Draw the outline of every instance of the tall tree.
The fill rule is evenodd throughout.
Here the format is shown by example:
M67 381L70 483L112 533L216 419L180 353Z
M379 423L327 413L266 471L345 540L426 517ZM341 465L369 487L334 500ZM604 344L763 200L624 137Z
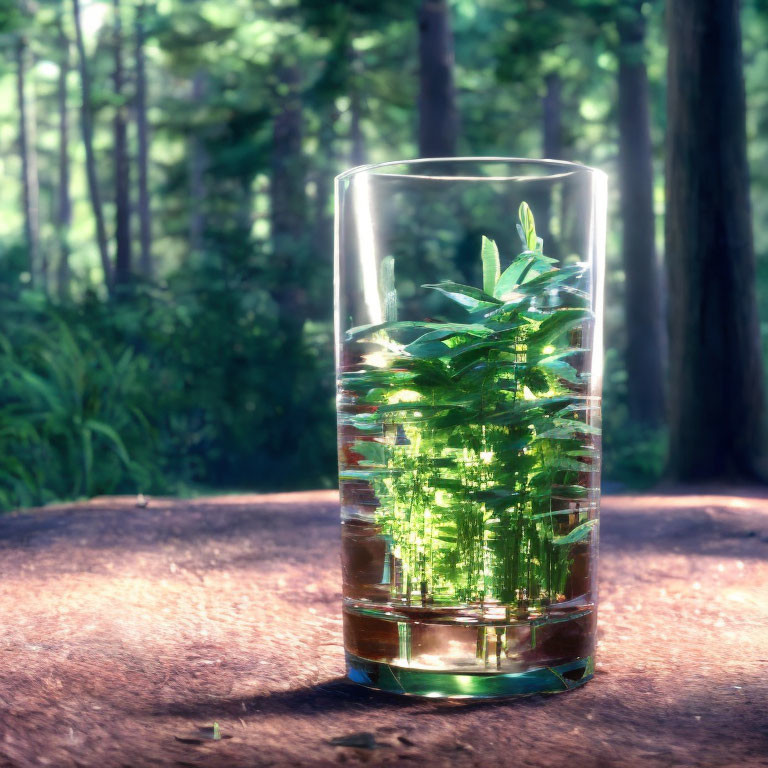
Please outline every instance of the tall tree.
M642 12L643 0L626 0L620 4L617 21L619 35L618 106L619 148L619 183L621 196L622 252L625 277L625 297L626 343L625 358L628 380L628 407L631 420L641 425L655 427L663 423L665 415L664 396L664 335L660 296L660 285L655 245L655 220L653 206L653 169L649 106L649 91L644 49L645 21Z
M351 60L349 83L350 89L350 112L351 166L357 166L365 163L365 149L361 123L362 97L360 83L360 76L362 69L362 61L359 53L350 40L349 53Z
M206 200L205 173L209 163L209 159L201 129L198 127L190 133L188 141L189 146L188 153L189 204L189 237L191 250L197 252L201 251L204 243ZM191 101L195 107L199 107L205 98L207 92L206 81L206 73L201 69L193 74L191 92Z
M16 36L16 79L19 125L18 130L23 196L24 226L30 273L34 282L41 277L45 288L46 270L40 259L39 234L39 187L36 139L34 101L28 97L26 79L27 72L28 42L23 31Z
M545 91L542 101L542 113L543 157L549 159L561 159L563 155L562 101L562 81L558 72L549 72L544 76Z
M126 99L124 91L123 36L120 0L113 0L114 27L113 32L113 90L115 101L115 111L113 123L114 145L113 149L114 155L115 232L116 248L114 279L115 285L125 285L130 282L132 270L130 180L130 162L127 143Z
M69 261L70 251L69 234L72 221L72 206L70 190L69 124L67 82L70 66L70 42L64 28L63 15L59 13L57 19L58 38L60 50L60 56L57 89L58 121L58 177L56 215L56 225L59 248L57 271L57 290L61 299L68 298L70 290L70 265Z
M303 332L308 302L305 288L308 244L307 231L306 169L302 150L303 124L301 93L301 71L297 62L282 60L277 65L276 111L273 120L270 185L271 233L273 254L272 295L278 309L278 329L281 347L284 351L284 363L274 375L280 386L285 407L289 409L276 449L278 455L295 456L300 448L304 429L300 417L304 405L301 401L301 363L304 345Z
M153 272L151 249L151 216L148 180L149 166L149 140L147 110L147 86L144 44L146 32L146 6L144 0L140 1L136 9L135 26L135 105L137 128L138 201L138 209L140 232L140 270L145 277L150 278Z
M280 62L277 69L278 87L278 103L273 122L272 162L270 182L271 233L275 268L274 293L285 329L292 336L299 334L303 325L305 297L302 287L302 271L301 256L306 244L306 223L305 163L302 151L303 123L300 87L301 77L299 64Z
M549 0L545 3L520 3L512 13L515 22L504 35L497 66L497 78L515 87L519 103L532 103L536 97L540 111L540 156L545 159L564 160L571 155L576 132L574 127L580 119L577 105L582 101L589 70L596 56L594 44L598 36L596 19L586 11L583 3L570 0ZM562 257L560 243L563 232L553 225L553 217L567 223L567 212L574 203L567 189L559 200L554 200L549 189L543 185L529 193L529 202L536 212L537 225L552 258Z
M755 265L752 240L745 121L745 95L738 0L678 0L668 5L668 119L666 185L666 251L671 301L670 312L670 473L675 480L688 481L753 476L760 451L763 422L763 378L755 292Z
M96 167L96 161L93 142L93 119L91 85L83 37L79 0L72 0L73 14L82 95L81 108L81 127L86 160L86 173L93 215L95 222L98 248L106 286L111 290L113 278L101 198Z
M558 72L551 71L544 74L544 93L541 104L542 108L542 157L546 159L564 159L563 127L562 122L562 80ZM544 187L540 192L531 194L532 202L541 212L539 218L539 228L545 243L548 243L549 255L556 258L560 256L560 250L556 239L552 237L551 228L551 220L553 203L549 190Z
M450 12L447 0L422 0L418 13L419 43L419 73L418 124L419 154L423 157L449 157L455 155L458 135L458 117L453 76L454 72L454 51Z

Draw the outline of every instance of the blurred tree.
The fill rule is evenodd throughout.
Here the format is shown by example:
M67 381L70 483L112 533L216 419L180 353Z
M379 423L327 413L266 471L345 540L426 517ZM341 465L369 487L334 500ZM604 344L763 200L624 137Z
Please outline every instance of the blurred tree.
M140 248L140 271L145 278L152 278L153 268L151 250L151 240L152 236L149 185L149 144L147 106L147 93L146 60L144 48L146 33L146 22L147 10L145 0L139 0L135 13L134 35L135 79L135 108L137 132L138 211L140 234L139 238Z
M618 99L619 153L619 182L621 197L622 251L624 270L624 299L626 342L627 398L630 418L636 423L648 427L659 427L664 420L663 318L660 303L660 287L655 245L655 221L653 205L653 166L650 127L648 82L645 61L643 0L621 0L616 12L619 41Z
M418 13L419 43L419 80L418 123L419 153L421 157L450 157L455 155L459 128L459 121L454 88L454 56L450 9L447 0L422 0Z
M562 81L560 75L556 72L549 72L544 76L545 91L542 102L543 121L543 148L542 157L552 159L560 159L564 157L562 119Z
M72 0L72 4L81 87L81 126L86 162L86 173L93 215L96 227L97 243L105 284L110 291L113 283L112 270L97 171L93 139L94 128L90 73L89 73L82 28L80 5L79 0Z
M664 422L664 340L659 271L656 258L653 195L654 182L648 81L646 65L644 8L648 11L654 8L641 0L554 0L545 4L523 3L515 17L518 22L507 39L508 54L500 59L499 74L504 81L530 81L532 76L540 80L542 157L566 159L573 156L575 140L579 133L577 111L583 110L589 88L599 79L594 62L609 54L618 60L616 86L617 97L616 120L618 131L618 170L621 205L622 257L624 270L623 299L625 341L626 395L630 421L643 428L656 428ZM549 200L537 201L546 223ZM567 99L563 91L564 72L568 88ZM545 241L552 243L551 234Z
M190 247L193 252L200 252L203 247L203 238L206 227L205 215L206 203L205 175L209 162L201 128L191 133L188 140L189 213L189 233ZM206 76L204 70L198 70L193 75L191 87L191 101L193 105L203 104L206 97Z
M306 163L302 149L303 125L301 71L298 62L284 59L276 64L276 111L272 123L273 127L270 192L271 232L274 269L272 273L275 300L284 326L292 339L301 333L306 311L306 298L302 277L305 268L307 241Z
M57 239L59 246L57 270L57 289L59 298L63 300L70 297L70 231L72 223L72 204L70 190L69 110L68 103L68 77L70 69L70 41L64 28L63 8L56 10L56 27L58 35L59 55L59 63L57 87L58 127L58 167L56 221Z
M307 138L312 142L316 141L322 151L314 153L308 165L308 178L314 185L313 235L311 245L315 266L306 278L310 281L308 295L310 315L318 319L325 318L332 301L330 290L331 280L329 255L333 247L333 177L346 167L363 164L370 161L369 141L380 153L382 145L388 147L386 158L390 160L394 152L412 155L415 139L412 121L398 122L392 119L412 115L414 98L405 90L400 69L404 58L400 44L391 45L400 38L402 29L411 30L418 6L417 0L352 0L346 3L329 3L324 0L300 0L296 17L302 27L316 34L320 45L309 53L309 60L317 60L317 77L308 78L302 99L308 123ZM411 143L406 150L399 147L393 136L403 126ZM376 120L371 119L371 110L376 110Z
M278 455L295 456L299 450L304 427L296 416L302 407L297 386L304 374L301 354L304 327L307 317L307 296L304 276L309 269L306 182L306 162L303 151L302 77L298 60L285 55L276 61L276 109L272 122L270 201L272 260L273 268L269 271L273 297L278 311L281 344L286 354L275 375L282 380L284 396L280 399L286 408L283 429L275 436L274 449Z
M575 133L573 126L580 87L585 80L585 72L588 66L587 60L594 57L594 44L600 33L596 22L594 9L585 10L583 1L574 4L564 0L553 0L547 3L520 2L512 6L510 16L514 20L501 42L496 74L503 83L525 85L538 96L540 127L540 157L552 159L565 159L570 156ZM563 89L563 78L566 71L569 88L567 95ZM570 125L566 131L564 124Z
M26 31L19 31L16 35L15 49L16 53L16 77L18 116L18 136L23 196L24 227L28 258L28 269L34 283L38 283L45 290L47 278L47 259L41 255L40 246L38 161L37 157L35 103L34 97L28 93L27 76L29 49Z
M126 286L132 280L132 246L131 223L130 174L130 161L128 153L127 118L127 98L124 92L125 74L124 76L122 14L120 0L113 0L113 28L112 47L114 60L113 79L113 95L115 106L113 122L114 142L114 189L115 211L115 233L116 251L114 273L114 286Z
M355 49L350 39L347 53L351 58L352 75L349 80L351 84L358 84L352 86L350 90L350 132L351 146L350 161L352 166L364 165L366 155L361 123L362 119L362 99L361 88L359 87L362 64L360 53Z
M539 142L538 157L550 159L572 159L575 140L578 133L579 107L594 67L595 52L603 34L600 27L605 10L602 3L591 3L586 0L573 3L568 0L553 0L546 3L519 2L513 6L512 17L515 23L508 26L509 30L500 43L500 52L496 70L499 81L511 85L523 84L528 98L535 101L530 111L530 118L538 120ZM553 202L547 192L531 196L529 202L537 213L537 221L550 256L560 258L558 239L550 229L551 208ZM568 206L568 201L563 199L562 204Z
M763 419L763 382L755 291L755 265L752 241L745 121L745 96L738 0L713 0L707 4L692 0L678 0L668 6L669 68L668 72L667 197L666 240L670 293L675 299L670 308L671 375L671 437L669 468L674 480L691 481L755 477L761 446Z

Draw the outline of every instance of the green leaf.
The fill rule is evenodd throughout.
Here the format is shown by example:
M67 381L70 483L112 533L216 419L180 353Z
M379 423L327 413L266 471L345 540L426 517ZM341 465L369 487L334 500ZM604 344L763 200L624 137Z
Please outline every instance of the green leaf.
M517 258L500 276L496 284L494 292L495 297L500 298L514 291L520 282L522 277L526 271L530 269L534 261L534 255L526 251Z
M470 312L486 308L491 308L502 304L501 301L479 289L471 286L467 286L451 282L442 282L438 284L426 284L421 287L439 291L453 301L457 303Z
M542 439L569 439L583 435L601 435L601 428L573 419L555 418L550 419L548 423L552 425L550 429L541 432L537 434L537 438Z
M130 464L130 459L124 444L122 440L114 428L103 422L90 419L85 422L84 426L88 429L99 434L107 438L120 458L126 465Z
M337 422L341 425L349 425L362 432L370 434L381 434L383 430L380 418L376 413L362 413L360 414L339 414Z
M385 368L373 368L360 372L342 373L340 377L340 388L349 390L366 392L375 387L401 387L414 379L417 374L412 371L404 371Z
M423 341L419 340L406 346L405 351L413 357L423 359L433 359L443 357L449 354L451 350L447 345L440 341Z
M430 405L419 403L387 403L379 406L377 410L377 414L400 413L402 414L410 412L415 412L423 414L432 414L443 410L453 404L442 404Z
M355 481L370 481L378 478L387 476L392 473L388 470L383 469L379 470L372 469L366 470L360 470L346 469L339 472L339 476L340 480Z
M534 322L527 317L531 302L530 298L526 296L518 296L510 299L499 299L504 302L499 306L493 307L490 311L486 306L482 313L478 313L472 316L474 321L479 319L490 324L488 327L494 327L491 323L509 316L519 316L514 319L521 319L530 322Z
M523 201L520 205L518 213L520 222L521 239L525 248L531 251L537 251L537 241L534 218L531 210L527 202Z
M463 324L457 323L445 323L443 324L434 324L436 329L425 334L414 341L413 343L441 340L454 335L463 334L477 336L486 336L494 333L494 329L482 324L474 323Z
M593 519L585 522L576 527L567 534L563 536L555 537L552 542L557 545L570 545L581 541L589 536L592 531L599 523L598 519Z
M538 295L543 294L552 289L557 288L570 279L577 279L581 277L585 270L584 266L580 264L574 264L558 269L551 269L540 274L524 283L518 287L518 292L527 295Z
M391 447L383 443L376 441L362 440L356 442L353 446L354 452L361 455L363 459L359 464L366 467L386 466L391 452Z
M497 282L500 276L500 263L498 247L494 241L484 236L482 238L481 254L483 275L483 291L493 297Z
M522 381L530 390L534 395L540 395L547 392L550 387L550 383L545 373L541 368L534 366L526 369L523 374Z
M547 316L536 331L528 339L529 346L544 345L549 344L566 332L576 327L586 320L592 317L591 310L563 308Z
M546 370L553 375L570 383L575 384L580 384L584 382L578 371L568 363L555 357L548 357L539 361L538 365Z
M559 469L561 469L578 472L589 472L595 469L594 465L582 462L572 458L562 457L557 459L553 462L553 466Z
M569 509L556 510L552 510L545 512L531 515L531 520L540 520L549 519L560 516L568 516L574 513L574 510L567 508Z
M443 328L446 324L423 321L395 321L376 324L371 324L353 327L347 331L346 336L347 340L364 339L369 337L375 333L383 330L394 331L417 329L438 329Z
M457 345L450 348L447 355L451 358L456 358L468 352L480 350L497 350L501 352L507 352L512 351L512 346L514 343L514 338L505 338L501 339L485 339Z

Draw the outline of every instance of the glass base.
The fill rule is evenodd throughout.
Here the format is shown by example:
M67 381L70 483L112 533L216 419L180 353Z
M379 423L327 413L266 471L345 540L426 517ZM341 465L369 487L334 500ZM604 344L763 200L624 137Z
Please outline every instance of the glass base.
M476 673L466 674L409 668L363 659L346 652L347 677L352 681L363 686L393 693L433 698L478 699L523 696L541 693L558 693L581 686L594 676L594 657L590 656L553 667L539 667L516 673Z

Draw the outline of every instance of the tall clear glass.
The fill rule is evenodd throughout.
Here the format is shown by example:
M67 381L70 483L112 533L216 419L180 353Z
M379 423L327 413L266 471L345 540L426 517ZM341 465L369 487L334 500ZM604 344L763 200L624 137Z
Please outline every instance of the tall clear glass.
M423 159L364 166L342 173L336 182L335 308L345 645L348 675L356 683L393 692L438 697L489 697L569 690L591 679L594 669L599 492L603 274L606 216L606 179L601 171L565 162L495 158Z

